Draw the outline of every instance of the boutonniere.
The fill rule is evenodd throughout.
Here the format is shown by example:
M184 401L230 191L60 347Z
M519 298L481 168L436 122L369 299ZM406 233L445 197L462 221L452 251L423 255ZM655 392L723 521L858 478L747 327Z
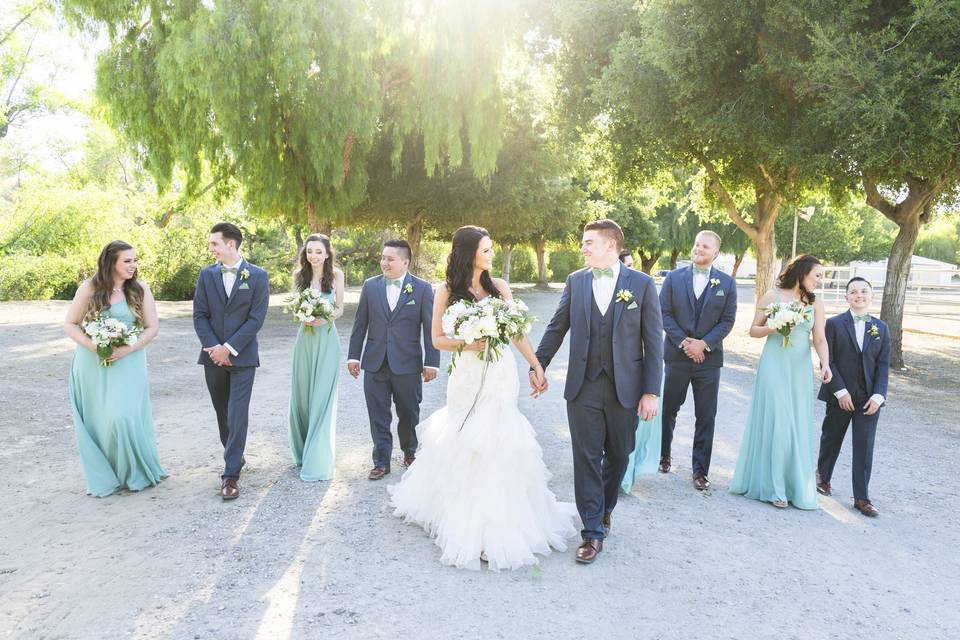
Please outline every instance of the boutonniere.
M250 275L250 271L246 268L245 268L240 271L240 276L242 280L245 280L249 279Z
M403 288L404 292L408 294L412 294L413 292L413 287L411 283L407 283Z
M625 289L620 289L616 295L616 300L620 302L629 302L633 300L634 296L629 290Z
M719 278L711 278L709 281L711 287L715 287L719 286L721 282Z
M870 336L875 340L880 340L880 332L877 325L871 324L867 331Z

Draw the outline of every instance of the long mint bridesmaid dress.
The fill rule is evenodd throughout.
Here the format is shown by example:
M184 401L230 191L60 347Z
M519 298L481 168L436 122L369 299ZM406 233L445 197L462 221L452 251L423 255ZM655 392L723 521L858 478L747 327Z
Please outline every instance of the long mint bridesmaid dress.
M136 491L157 484L168 475L160 464L156 447L147 379L145 350L138 350L116 361L109 367L100 367L98 355L78 345L71 367L69 379L69 395L73 410L79 453L87 483L87 492L98 497L108 496L121 488ZM135 319L125 300L110 306L109 315L131 326Z
M811 319L793 327L788 348L783 346L783 336L776 332L768 336L758 364L751 406L730 491L760 501L787 501L799 509L816 510L818 506L814 475L816 465L813 428L814 378L810 347L810 334L813 326L812 311Z
M656 416L648 421L639 420L636 432L634 449L628 460L628 466L621 484L621 491L628 494L639 475L656 473L658 469L662 434L661 418L663 393L661 388L658 412Z
M305 481L331 480L335 470L335 424L336 420L340 349L338 333L332 322L322 326L313 327L313 335L309 334L301 323L294 347L292 371L291 395L289 409L289 440L294 464L301 466L300 478ZM332 293L324 293L332 302L334 297Z

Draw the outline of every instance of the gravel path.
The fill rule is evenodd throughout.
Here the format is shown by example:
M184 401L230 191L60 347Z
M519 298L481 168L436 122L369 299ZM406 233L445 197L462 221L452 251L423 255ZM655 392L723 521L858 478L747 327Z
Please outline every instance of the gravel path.
M257 374L241 499L224 505L218 497L219 442L196 354L188 303L161 303L162 330L148 354L154 413L161 459L172 476L156 489L98 499L85 496L65 384L73 348L60 329L65 303L0 303L0 481L0 638L552 638L952 638L960 624L956 593L960 593L959 516L953 474L960 437L954 405L960 374L960 342L907 335L910 373L894 375L878 435L871 493L883 516L870 521L852 510L849 439L834 477L835 497L821 499L819 512L785 511L728 494L761 342L746 338L751 292L741 288L742 304L723 375L710 492L696 493L689 481L693 399L684 406L677 426L674 473L644 477L615 511L613 534L594 566L576 566L572 550L547 557L538 569L503 573L461 571L439 565L438 550L420 529L391 518L384 486L399 479L396 471L384 482L368 482L370 443L361 385L341 370L337 478L327 483L302 484L291 465L286 438L289 362L296 327L274 305L261 336L263 366ZM558 498L573 500L572 466L561 384L567 347L551 368L553 388L539 401L523 397L521 407L536 427ZM536 342L559 297L557 291L519 293L541 318L533 337ZM424 415L443 403L445 376L425 387ZM350 327L352 304L338 327L344 349Z

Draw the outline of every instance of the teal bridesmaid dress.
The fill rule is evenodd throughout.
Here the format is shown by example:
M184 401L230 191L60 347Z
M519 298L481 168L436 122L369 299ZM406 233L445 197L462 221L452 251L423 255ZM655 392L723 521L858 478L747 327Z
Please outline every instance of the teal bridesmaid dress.
M629 456L627 469L621 484L621 491L628 494L639 475L657 473L661 449L662 427L661 419L662 403L662 388L661 390L658 414L649 421L639 420L636 431L634 451Z
M337 404L340 346L336 327L330 322L328 325L313 327L313 334L308 333L301 323L294 347L291 392L289 411L289 440L294 463L301 467L300 478L305 481L331 480L335 470L335 429ZM333 301L333 293L322 294Z
M147 379L145 350L138 350L116 361L110 367L102 367L96 354L83 347L77 347L72 363L69 380L69 395L73 410L79 453L87 483L87 493L100 497L108 496L120 489L138 491L158 483L168 475L160 463L156 447ZM135 317L124 300L110 306L109 315L132 326Z
M815 482L814 423L813 411L814 397L814 376L810 350L810 335L813 325L812 319L793 327L788 348L783 346L783 336L776 332L767 337L757 369L751 406L730 491L760 501L785 501L800 509L815 510L818 506Z

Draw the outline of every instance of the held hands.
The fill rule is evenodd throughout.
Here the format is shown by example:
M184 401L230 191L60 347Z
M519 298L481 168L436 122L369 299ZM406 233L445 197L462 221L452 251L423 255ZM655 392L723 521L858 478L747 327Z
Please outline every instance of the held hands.
M698 364L703 363L705 359L705 352L707 345L705 341L688 337L683 340L682 348L686 356Z
M838 399L838 403L841 409L847 412L853 412L855 408L852 401L851 395L848 393Z
M482 352L485 350L487 342L486 340L479 340L475 341L471 344L464 343L463 348L464 351L469 351Z
M133 352L132 346L123 345L123 346L113 348L111 355L105 360L108 362L114 362L126 356ZM93 352L96 352L95 348Z
M347 367L349 374L355 379L359 377L360 371L360 362L348 362Z
M833 377L829 365L821 365L821 379L823 383L829 383Z
M658 414L658 397L652 394L644 394L641 398L638 408L637 415L643 421L649 421Z
M878 412L881 407L881 405L876 402L871 398L863 407L864 415L868 416L873 415ZM844 396L849 398L849 393L848 396ZM852 402L851 405L852 408Z
M301 323L307 326L313 326L315 327L327 325L327 321L321 318L313 321Z
M224 345L218 345L214 347L204 348L203 351L207 352L213 362L218 366L232 366L232 363L229 358L230 354L229 350Z
M435 379L438 373L436 369L425 367L423 368L422 377L424 382L429 382Z
M538 397L547 391L549 385L542 367L538 366L529 371L529 380L531 388L530 396L534 398Z

